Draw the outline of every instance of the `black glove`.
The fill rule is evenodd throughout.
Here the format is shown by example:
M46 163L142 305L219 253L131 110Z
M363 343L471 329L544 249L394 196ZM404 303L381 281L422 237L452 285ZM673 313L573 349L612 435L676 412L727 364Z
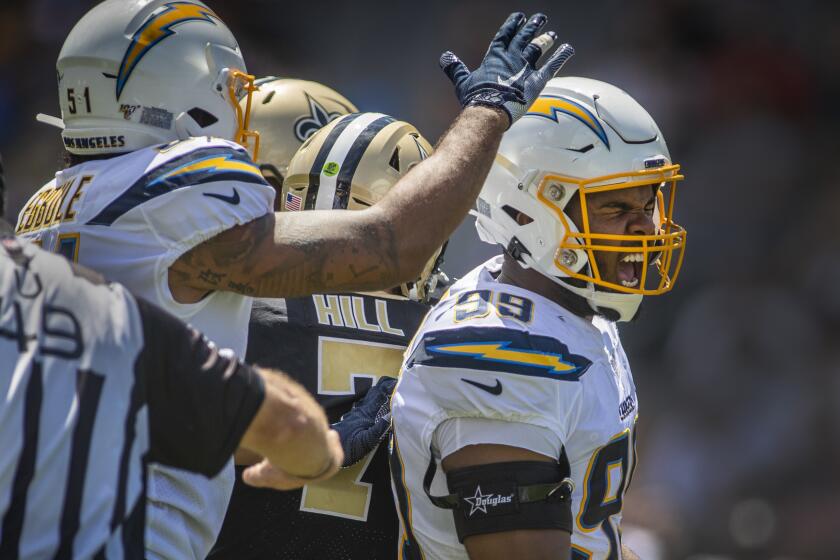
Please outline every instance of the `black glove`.
M375 449L388 433L391 426L390 399L397 382L393 377L381 377L377 383L359 400L354 403L353 408L331 427L338 432L344 452L343 468L351 466L358 462Z
M504 109L510 117L510 125L522 116L536 99L547 83L574 53L574 49L565 43L537 70L536 64L541 55L550 48L557 36L553 31L534 38L548 20L544 14L535 14L524 24L525 16L521 13L514 13L509 16L492 41L481 65L472 72L449 50L440 57L440 66L455 85L457 95L462 107L475 104L488 105Z

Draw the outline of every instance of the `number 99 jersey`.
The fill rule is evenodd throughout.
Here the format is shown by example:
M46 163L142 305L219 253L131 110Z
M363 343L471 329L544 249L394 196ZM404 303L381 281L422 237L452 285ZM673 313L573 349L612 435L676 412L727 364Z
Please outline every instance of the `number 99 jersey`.
M401 377L392 401L394 436L390 459L394 490L399 506L402 529L399 559L468 559L467 552L456 536L452 510L435 507L423 490L424 477L434 461L436 466L431 495L449 494L440 459L467 445L496 444L525 448L544 455L568 460L575 487L572 497L572 560L621 559L619 528L623 497L635 466L634 426L637 415L636 391L615 324L597 317L590 321L533 292L495 280L503 259L498 257L482 265L457 282L428 315L406 354ZM484 495L465 498L465 509L454 511L454 515L490 516L506 496Z
M342 294L280 300L255 300L250 325L246 362L281 370L307 388L325 409L331 423L337 422L380 376L398 377L405 350L429 307L401 297L384 295ZM305 559L392 560L396 555L399 524L390 485L387 445L383 444L361 461L342 470L330 480L307 485L301 490L285 492L249 487L238 476L223 527L210 559L262 559L295 560Z

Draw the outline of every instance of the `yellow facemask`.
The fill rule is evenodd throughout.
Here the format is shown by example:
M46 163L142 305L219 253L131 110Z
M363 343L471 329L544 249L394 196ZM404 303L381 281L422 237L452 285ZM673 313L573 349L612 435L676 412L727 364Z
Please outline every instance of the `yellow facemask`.
M671 290L676 282L683 260L686 238L686 230L672 220L676 191L676 183L684 178L679 172L680 165L668 165L660 168L581 179L549 174L544 176L538 187L537 198L554 212L563 225L566 232L557 249L554 260L555 265L570 277L590 282L617 292L644 295L658 295ZM657 231L654 235L610 234L591 232L587 207L587 196L596 193L632 188L660 183L654 216L657 223ZM595 254L599 251L632 254L642 253L641 277L636 287L630 287L603 279L597 265ZM574 225L557 202L565 197L558 196L564 185L575 186L579 198L582 216L582 232ZM576 251L585 251L590 265L591 275L572 269L578 261ZM658 279L651 279L652 285L648 287L648 267L654 264L659 275ZM604 243L621 242L621 246Z
M248 150L253 160L257 161L259 153L260 139L259 131L249 130L252 98L253 92L260 90L255 84L255 76L241 72L237 70L231 70L229 80L229 97L236 113L237 123L237 130L234 140ZM245 109L243 110L240 100L244 100Z

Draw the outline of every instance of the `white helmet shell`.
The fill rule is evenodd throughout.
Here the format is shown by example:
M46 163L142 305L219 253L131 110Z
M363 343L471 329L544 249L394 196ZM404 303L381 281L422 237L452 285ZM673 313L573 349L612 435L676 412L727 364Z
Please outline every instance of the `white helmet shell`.
M586 299L594 310L612 310L608 315L627 321L634 316L643 296L661 293L670 289L677 274L666 275L655 289L631 288L604 281L592 267L593 247L597 246L598 232L580 231L563 210L575 195L585 204L585 193L600 189L628 188L642 184L673 183L682 178L676 174L678 167L672 165L664 138L650 115L624 91L607 83L580 77L553 78L529 110L503 137L496 159L478 199L476 225L482 241L502 245L515 254L523 266L533 268ZM661 229L655 236L625 236L638 243L635 251L644 246L645 257L654 261L661 248L668 252L666 264L681 263L685 232L670 221L673 199L666 209L660 197L655 216ZM526 214L532 221L523 225L516 221L517 213ZM679 250L678 260L672 260L671 252Z
M234 140L241 125L235 88L230 87L236 72L246 72L245 64L233 34L210 8L196 0L107 0L89 11L75 26L65 41L57 62L59 97L64 128L61 134L68 152L82 155L119 153L193 136L214 136Z

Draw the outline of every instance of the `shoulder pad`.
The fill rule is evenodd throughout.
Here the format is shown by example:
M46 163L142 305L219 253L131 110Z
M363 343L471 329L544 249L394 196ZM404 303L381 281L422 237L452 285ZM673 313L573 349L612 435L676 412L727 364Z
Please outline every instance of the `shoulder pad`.
M220 139L192 139L155 148L159 153L150 163L145 173L87 223L91 225L110 225L120 217L137 206L157 197L181 188L219 181L230 181L266 185L258 166L253 162L247 152L236 144Z
M456 369L482 370L550 379L561 381L578 381L593 363L584 356L571 354L567 346L555 338L515 329L491 327L463 327L459 328L424 332L416 343L406 363L407 368L418 365Z

